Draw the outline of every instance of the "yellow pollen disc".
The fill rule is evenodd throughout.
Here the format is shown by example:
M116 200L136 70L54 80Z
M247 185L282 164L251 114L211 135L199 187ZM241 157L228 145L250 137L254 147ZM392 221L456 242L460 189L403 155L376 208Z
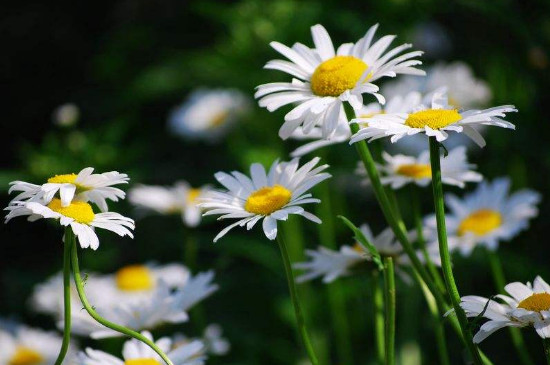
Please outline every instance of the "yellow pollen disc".
M474 212L468 216L461 222L459 226L458 231L459 236L461 236L468 232L474 233L477 235L484 235L497 228L502 225L502 218L500 213L496 211L488 209L481 209Z
M77 178L77 175L73 173L74 174L70 174L56 175L48 179L48 183L57 183L61 184L66 183L74 183L76 178Z
M140 359L132 359L126 360L124 364L127 365L161 365L157 360L150 358L144 358Z
M461 115L460 115L456 109L428 109L409 114L409 115L404 125L414 128L422 128L429 127L433 129L439 129L445 127L458 121L462 119Z
M431 169L430 165L426 164L405 164L400 166L396 171L397 174L409 177L414 179L418 179L431 178Z
M336 56L320 64L315 70L311 78L311 88L314 94L320 96L339 96L345 91L354 88L361 76L368 66L361 60L352 56Z
M545 292L543 293L536 293L530 296L523 300L518 304L518 308L522 308L531 311L539 312L544 311L550 310L550 294Z
M222 125L227 121L229 114L227 111L223 111L214 115L210 122L210 127L213 128L218 127Z
M252 193L248 198L245 204L245 210L251 213L263 215L268 215L278 210L284 206L290 201L292 194L289 190L278 184L271 187L264 187Z
M92 208L90 204L80 201L73 201L69 206L63 207L61 204L61 199L55 198L47 205L50 209L67 217L72 218L78 223L89 224L94 220L95 215Z
M116 282L117 286L120 290L129 291L139 291L148 290L152 289L154 285L154 281L151 274L150 270L146 266L140 265L129 265L118 270L116 274Z
M364 255L365 253L365 251L362 245L357 242L352 246L352 248L353 250L361 255Z
M29 348L25 347L17 347L16 351L12 358L9 361L8 365L37 365L43 363L45 360L41 354Z
M197 188L192 188L188 191L187 195L187 199L189 203L195 203L196 200L201 193L201 189Z

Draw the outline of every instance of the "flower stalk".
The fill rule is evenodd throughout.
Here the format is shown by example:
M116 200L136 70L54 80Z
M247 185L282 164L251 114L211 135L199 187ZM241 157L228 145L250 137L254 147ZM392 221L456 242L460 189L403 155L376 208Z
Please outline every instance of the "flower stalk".
M395 326L396 304L395 274L393 260L390 256L389 257L384 258L384 292L385 314L385 365L395 365Z
M381 291L378 276L378 271L372 269L372 285L371 283L372 292L371 296L374 313L373 317L374 319L374 334L377 360L377 364L381 365L385 363L385 335L384 312L384 298L382 290Z
M63 245L64 246L63 265L63 287L64 309L64 322L62 346L54 365L61 365L67 353L70 344L71 326L71 290L70 286L71 274L71 265L70 261L71 259L70 254L71 256L72 245L70 241L69 236L73 234L71 228L66 228L65 233L65 237Z

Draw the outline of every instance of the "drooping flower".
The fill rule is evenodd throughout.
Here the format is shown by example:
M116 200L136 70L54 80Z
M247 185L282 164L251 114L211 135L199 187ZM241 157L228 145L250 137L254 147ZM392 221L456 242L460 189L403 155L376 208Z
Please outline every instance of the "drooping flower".
M217 141L227 134L239 119L249 111L251 106L249 100L241 92L231 89L200 89L191 93L186 102L172 111L169 117L169 127L172 132L187 139L194 140L205 140L213 142Z
M445 89L434 93L430 104L419 106L414 112L408 113L380 114L368 119L368 125L358 131L351 139L350 143L355 143L361 140L371 141L379 138L390 137L392 144L404 137L423 133L427 135L436 137L437 141L441 142L447 139L449 131L463 133L481 147L485 146L485 139L473 126L496 126L511 129L516 129L513 124L503 119L506 113L518 111L511 105L505 105L483 110L474 110L460 111L449 104ZM366 121L362 118L358 118L351 121L355 123L362 123Z
M84 352L78 353L78 365L162 365L165 363L156 352L147 345L135 339L132 339L124 343L122 351L122 359L109 354L102 351L89 348ZM201 365L205 363L206 358L204 354L204 345L201 341L195 340L171 351L172 341L169 337L159 338L155 343L162 352L164 352L174 365ZM141 334L154 342L153 335L145 331Z
M312 198L311 194L306 192L319 183L329 178L330 174L322 172L329 165L323 165L315 167L321 159L315 158L298 169L299 160L296 158L289 162L281 162L275 161L267 173L263 166L257 163L250 165L251 178L235 171L230 174L219 172L214 176L228 191L212 191L199 205L207 211L203 215L222 215L217 219L235 218L239 220L225 228L214 238L215 242L236 226L246 227L249 231L258 221L263 219L263 230L268 239L273 240L277 235L277 220L286 220L290 214L297 214L317 223L321 222L316 216L304 210L300 205L312 203L320 203L319 199Z
M424 75L424 72L413 67L422 63L415 58L423 53L418 51L397 55L410 47L410 44L404 44L385 52L396 36L385 36L373 43L373 39L378 25L372 26L363 38L356 43L345 43L335 49L328 33L322 25L316 25L311 28L312 36L315 48L310 48L300 43L296 43L290 48L278 42L272 42L271 46L289 60L273 60L268 62L264 68L279 70L296 77L290 82L279 82L260 85L255 95L259 100L259 105L273 111L285 105L297 104L285 117L285 122L279 130L279 136L283 139L288 139L298 127L302 125L303 133L308 134L316 127L320 127L324 139L333 138L343 111L343 102L348 101L356 111L363 106L363 93L373 94L382 104L385 99L377 92L379 87L373 83L383 77L394 77L398 74Z
M207 186L203 186L199 188L192 188L186 181L180 181L175 183L172 187L157 186L139 185L129 190L129 201L134 205L155 211L161 214L181 214L182 220L187 226L194 227L200 223L201 217L201 211L198 205L198 201L211 189Z
M533 327L541 338L550 338L550 286L538 275L532 284L530 283L524 284L520 282L516 282L506 285L505 290L511 296L503 295L496 295L495 300L477 296L462 296L460 306L465 310L467 317L477 317L481 315L489 320L481 326L479 330L474 337L474 342L479 343L496 331L502 328L509 327Z
M490 182L481 182L475 191L466 195L462 200L453 194L446 194L445 201L450 210L446 216L446 220L449 248L460 252L464 255L469 255L478 244L492 250L496 250L500 242L510 240L528 227L529 219L535 217L538 213L537 205L542 197L536 192L528 189L509 194L510 178L500 178ZM425 224L435 242L437 229L435 216L430 216L425 219Z
M407 184L412 183L423 187L428 186L431 182L431 169L429 151L424 150L418 157L403 155L397 155L393 156L385 152L382 155L384 162L379 168L382 174L381 181L384 185L389 185L394 189L398 189ZM472 170L476 166L468 163L466 155L466 149L463 145L449 151L448 155L441 159L441 177L443 183L464 188L467 182L480 182L483 178L481 174ZM365 178L367 175L363 164L358 162L357 173Z
M9 193L16 191L21 192L11 201L38 201L47 204L59 193L60 200L63 207L67 206L74 200L95 203L103 213L109 210L106 201L108 199L116 202L119 199L124 199L126 193L118 188L113 187L113 185L124 184L128 183L129 179L128 175L114 171L98 174L93 174L94 168L89 167L82 170L77 174L71 174L57 175L48 179L47 183L40 185L33 184L21 181L15 181L10 183Z

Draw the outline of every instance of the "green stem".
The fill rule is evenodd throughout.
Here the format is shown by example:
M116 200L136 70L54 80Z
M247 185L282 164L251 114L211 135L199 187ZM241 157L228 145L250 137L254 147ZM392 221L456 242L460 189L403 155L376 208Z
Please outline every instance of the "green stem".
M411 193L411 203L416 231L417 233L417 241L429 271L439 289L443 292L445 291L445 285L443 282L438 270L434 264L428 252L425 239L423 233L423 225L422 220L421 205L418 192L418 188L416 186L412 186Z
M65 244L72 246L71 251L71 260L74 277L74 280L79 297L85 309L91 317L99 323L106 327L123 334L136 339L146 344L158 354L167 365L173 365L172 361L167 356L155 343L139 333L125 327L109 321L100 316L89 303L84 290L84 284L80 274L78 255L76 240L72 231L68 230L69 234L67 235Z
M546 338L542 339L543 343L545 356L547 364L550 365L550 339Z
M185 264L191 271L195 271L197 268L198 244L196 237L192 231L193 228L186 228L184 232L185 236L185 241L184 254Z
M460 306L461 299L453 276L451 259L448 247L445 219L445 212L443 196L443 190L441 178L441 173L439 143L432 135L429 139L431 167L432 171L432 181L435 211L439 245L443 275L445 280L446 287L459 323L465 342L475 364L482 364L482 360L476 345L474 344L471 332L469 328L468 321L465 313Z
M71 252L71 244L69 237L72 232L71 228L67 228L65 232L65 241L63 244L64 248L63 265L63 284L64 306L64 324L62 345L58 356L55 362L55 365L61 365L67 353L70 344L71 326L71 290L70 286L71 274L70 256Z
M374 328L375 344L377 356L377 361L378 365L381 365L385 363L385 337L384 330L385 332L384 315L384 299L383 292L380 288L380 284L378 278L378 271L372 269L372 293L371 297L373 305L374 315Z
M312 365L318 365L319 363L308 335L307 329L301 308L299 301L292 269L283 233L280 227L277 236L277 240L280 250L285 270L292 303L294 307L298 330L307 353Z
M506 281L503 268L499 256L493 251L487 249L486 251L494 282L498 292L503 293ZM521 331L517 328L510 328L508 330L513 344L523 365L535 365L527 350Z
M395 323L396 301L395 277L393 259L387 256L384 260L384 293L385 301L384 299L385 307L385 365L395 365Z

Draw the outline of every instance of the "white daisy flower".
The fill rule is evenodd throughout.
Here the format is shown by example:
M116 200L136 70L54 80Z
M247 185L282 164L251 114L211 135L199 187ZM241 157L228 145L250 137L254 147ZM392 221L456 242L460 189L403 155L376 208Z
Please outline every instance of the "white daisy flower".
M57 333L44 331L23 326L17 326L14 333L0 330L0 363L11 365L53 365L58 357L59 351L62 345L62 339ZM74 346L71 346L68 351L65 362L72 364L72 359L75 355L74 350Z
M335 251L324 247L319 247L318 250L306 250L306 255L310 257L312 261L297 263L292 267L306 271L300 276L295 280L300 283L322 277L324 283L329 283L341 277L350 275L356 266L363 262L371 261L372 257L368 249L358 242L351 246L345 245L341 246L339 251ZM367 224L363 224L360 228L361 232L365 235L366 239L375 246L381 256L389 256L394 258L398 273L406 280L408 280L404 271L400 270L398 266L409 266L410 262L408 257L404 252L402 247L395 237L391 228L387 228L375 237ZM433 249L430 253L430 257L435 264L440 266L440 260L438 251ZM411 240L416 239L416 233L412 232L407 234ZM419 259L424 260L420 252L418 254Z
M384 185L389 185L394 189L398 189L407 184L412 183L422 187L428 186L431 182L431 169L429 151L425 150L418 157L403 155L391 155L384 151L382 155L384 162L379 168L382 174L381 181ZM468 163L466 155L466 148L462 145L449 151L448 155L441 160L441 174L443 183L464 188L467 182L480 182L483 178L481 174L472 170L476 166ZM367 173L362 163L358 163L356 171L359 175L366 177Z
M78 353L78 365L162 365L165 363L156 352L147 345L135 339L132 339L124 343L122 351L122 359L101 351L87 348L85 352ZM201 365L205 363L204 349L204 345L200 340L195 340L185 345L171 351L172 340L166 337L164 337L155 342L159 349L164 352L174 365ZM149 339L154 341L152 335L145 331L141 333Z
M5 219L6 223L14 217L23 216L29 216L28 220L32 222L42 218L53 219L59 220L60 224L65 227L70 226L77 238L82 248L91 248L95 251L99 245L99 240L94 230L96 228L106 229L115 233L122 237L127 236L133 237L134 221L115 212L94 213L92 207L89 203L82 201L73 201L67 206L62 206L61 199L54 198L46 205L36 202L15 201L4 209L9 212Z
M180 181L175 183L172 187L140 185L129 190L129 201L134 205L155 211L161 214L181 214L183 222L188 226L193 227L197 226L201 220L201 211L198 205L199 200L211 189L207 186L203 186L199 188L192 188L186 181Z
M413 91L417 91L426 94L431 93L443 87L447 88L449 103L456 108L461 109L461 108L468 109L487 105L490 101L492 97L491 90L486 82L475 77L470 66L463 62L458 61L447 64L439 63L426 69L427 76L423 78L405 76L398 79L387 82L382 87L382 94L387 98L405 94Z
M505 327L533 327L541 338L550 338L550 286L538 275L532 284L530 283L524 284L520 282L516 282L506 285L505 290L511 296L503 295L496 295L494 300L478 296L465 296L461 298L461 306L469 317L477 317L482 314L483 317L490 320L483 324L474 337L474 342L479 343L496 331Z
M330 145L349 141L351 137L351 130L347 119L343 113L341 116L333 136L329 139L323 139L322 128L318 126L314 127L309 133L305 133L303 127L298 127L291 136L291 138L300 140L313 139L313 141L305 144L295 150L291 154L292 157L299 157L311 152L319 148ZM368 119L378 114L393 113L404 113L412 111L416 107L421 104L422 96L419 92L411 92L403 96L398 95L388 100L384 107L378 103L371 103L362 107L357 111L355 111L357 117L366 121L359 126L361 127L368 125Z
M279 136L283 139L288 139L299 126L303 126L303 131L306 135L316 126L321 127L323 138L330 139L334 134L343 111L343 102L348 101L356 111L363 106L362 93L372 94L383 104L385 99L378 93L378 86L372 83L385 76L394 77L398 74L424 75L424 72L413 67L422 63L414 58L423 54L419 51L411 52L395 57L400 53L412 45L404 44L385 52L396 36L385 36L376 42L372 42L378 25L372 26L363 38L356 43L344 43L335 51L331 38L323 26L316 25L311 28L315 48L310 48L300 43L296 43L290 48L278 42L272 42L271 46L289 60L273 60L268 62L264 68L279 70L296 77L292 82L280 82L260 85L255 95L259 99L259 105L273 111L287 104L298 104L285 117L285 122L279 130Z
M53 123L61 127L69 127L74 125L77 123L80 116L80 110L78 106L72 103L67 103L62 105L61 105L54 110L52 117Z
M509 195L510 178L498 178L491 183L487 182L480 183L475 191L466 195L462 200L453 194L446 194L445 201L450 210L446 215L446 221L449 249L459 251L464 255L469 255L476 245L482 245L491 250L496 250L500 241L509 241L523 230L527 228L529 219L535 217L538 213L537 205L542 197L537 192L525 189ZM434 241L437 239L437 228L435 216L426 217L425 223Z
M249 231L259 220L263 219L263 230L268 239L273 240L277 237L277 220L287 220L289 214L298 214L316 223L322 223L316 216L304 210L300 205L312 203L319 203L320 199L314 199L311 194L305 193L314 186L330 177L330 174L321 172L329 166L327 165L316 166L320 159L315 158L298 169L299 160L296 158L289 162L274 162L267 174L262 164L256 163L252 164L250 169L251 179L239 172L234 171L230 174L219 172L214 176L228 191L212 191L199 205L207 211L203 215L221 215L218 219L236 218L240 220L225 228L214 238L215 242L236 226L246 226Z
M228 89L200 89L193 92L183 104L172 111L169 117L169 128L173 133L188 139L201 140L216 141L225 136L238 119L247 113L251 108L250 102L247 97L238 90Z
M202 339L200 339L205 345L205 350L206 354L219 356L226 355L230 350L230 344L228 340L222 336L222 328L217 324L210 324L204 330ZM186 336L180 333L178 333L173 336L172 348L175 349L181 346L188 344L195 339Z
M361 129L352 137L350 143L354 143L358 141L367 139L369 141L390 136L392 144L404 137L424 133L428 136L434 136L440 143L448 138L448 131L463 133L470 138L482 148L485 144L483 136L473 127L486 125L496 126L504 128L515 129L513 124L502 119L506 113L518 111L511 105L505 105L483 110L469 110L460 112L449 104L445 90L440 90L434 93L430 104L418 106L415 112L408 113L380 114L368 119L368 126ZM351 122L362 123L366 121L362 118L357 118Z
M113 187L113 185L126 184L129 180L128 175L113 171L100 174L93 174L94 168L89 167L82 170L77 174L73 174L57 175L48 179L48 183L41 185L36 185L21 181L15 181L10 183L9 194L13 191L20 191L21 193L12 200L15 201L42 201L46 204L50 202L58 192L63 207L68 206L74 199L86 202L90 201L97 205L103 213L109 210L105 199L109 199L115 202L125 197L125 192L120 189Z

